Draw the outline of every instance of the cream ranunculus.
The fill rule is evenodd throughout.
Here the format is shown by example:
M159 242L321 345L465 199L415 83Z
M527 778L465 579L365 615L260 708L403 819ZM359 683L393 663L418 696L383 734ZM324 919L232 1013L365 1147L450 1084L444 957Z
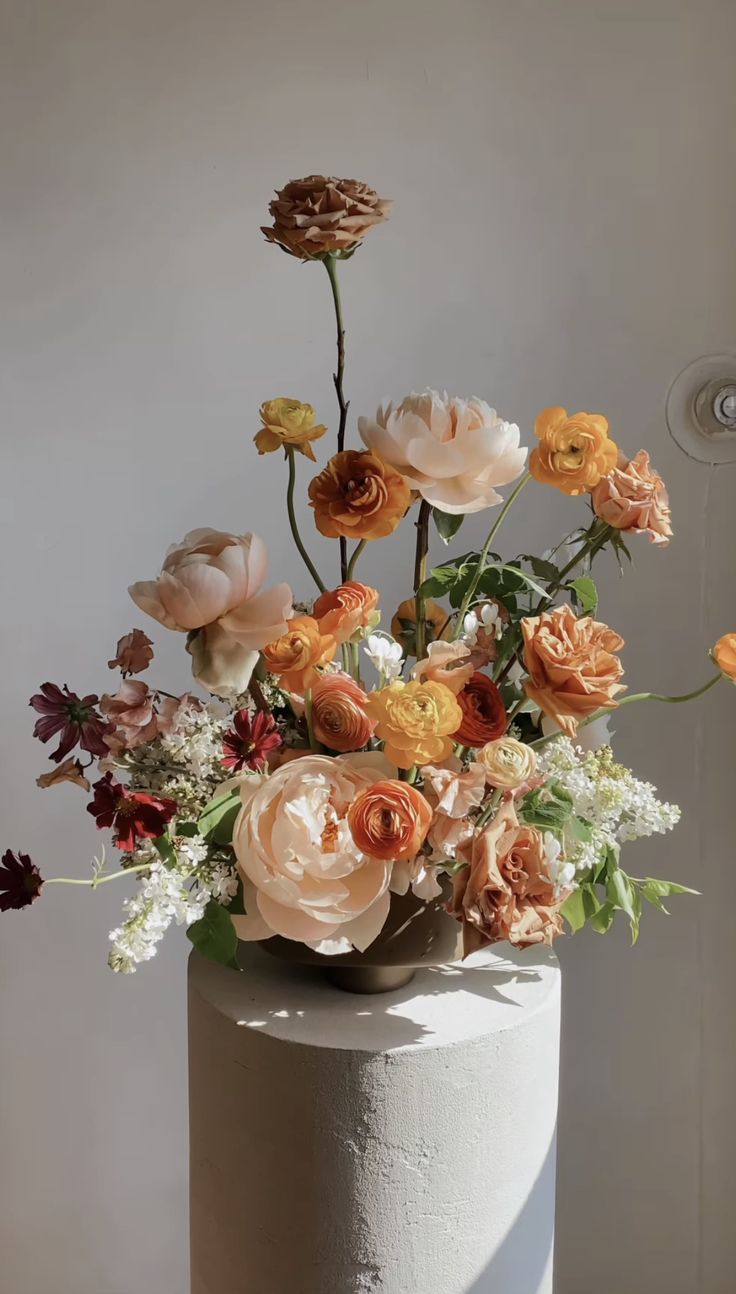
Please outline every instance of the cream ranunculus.
M242 808L235 825L233 843L243 884L246 915L232 917L240 938L250 940L277 935L306 944L325 954L338 954L356 948L362 951L378 936L388 914L392 862L367 856L357 848L348 824L348 810L358 794L372 784L395 775L395 771L379 752L367 752L334 758L309 754L286 764L267 776L249 775L241 785Z
M502 501L495 488L513 482L521 473L526 462L527 450L519 445L519 426L505 421L485 402L476 398L460 399L429 390L423 393L408 395L395 409L391 404L378 409L375 419L359 418L359 428L362 439L370 449L404 476L412 487L429 503L447 513L456 514L472 513Z
M535 752L530 746L510 737L503 737L486 744L477 754L477 760L483 765L488 782L494 787L504 789L514 789L520 786L534 776L537 762Z

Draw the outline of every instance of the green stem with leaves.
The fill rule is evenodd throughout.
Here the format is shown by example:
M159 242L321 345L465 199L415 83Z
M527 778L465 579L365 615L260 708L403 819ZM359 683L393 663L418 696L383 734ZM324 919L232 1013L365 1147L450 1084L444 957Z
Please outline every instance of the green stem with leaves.
M304 562L320 592L326 592L326 587L307 552L300 535L296 518L294 503L294 494L296 478L295 451L293 447L286 445L285 450L288 463L287 511L291 530L295 544Z
M610 716L625 705L642 701L653 701L670 704L682 704L695 699L706 693L720 681L723 676L720 672L708 680L701 686L685 694L670 695L651 692L643 692L630 695L621 699L615 708L601 707L579 723L578 727L584 727L604 716ZM529 744L537 750L565 734L561 732L553 732L535 740Z
M342 452L344 448L349 401L345 400L343 384L345 361L345 332L337 267L337 256L333 253L327 253L323 259L330 283L335 313L337 333L337 367L333 377L339 411L339 422L337 438L338 452ZM345 537L340 537L340 557L341 579L343 583L348 577L347 544Z
M150 870L151 862L124 868L119 871L105 875L95 876L85 879L79 878L55 877L44 879L44 886L52 884L63 884L84 886L94 889L108 882L118 880L137 873Z
M431 506L424 498L421 503L418 518L416 523L417 535L414 574L415 607L416 621L415 649L417 660L423 659L426 645L425 618L425 598L421 590L426 577L426 569L429 544L429 525L431 513Z
M500 511L488 535L479 557L475 574L469 585L459 610L453 637L456 640L462 631L463 621L472 603L483 573L491 546L509 511L530 478L529 473L525 473L519 481Z

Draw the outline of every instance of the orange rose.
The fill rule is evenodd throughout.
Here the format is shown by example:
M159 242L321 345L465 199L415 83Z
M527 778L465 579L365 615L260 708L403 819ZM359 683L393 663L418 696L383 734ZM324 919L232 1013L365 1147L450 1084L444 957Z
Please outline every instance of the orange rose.
M414 597L402 601L391 620L391 633L407 654L415 654L416 630L416 602ZM452 632L449 612L432 599L427 599L424 605L425 642L429 643L439 638L450 639Z
M630 462L621 454L616 467L600 480L591 492L591 502L596 515L609 525L622 531L647 534L653 543L666 547L672 534L671 515L666 487L660 475L651 467L648 453L641 449Z
M426 657L417 663L412 670L412 678L418 681L432 681L444 684L457 696L473 675L474 668L470 660L470 649L465 643L455 642L434 641L429 643Z
M358 751L367 745L376 725L367 716L365 708L366 695L360 685L347 674L340 672L320 675L314 683L312 689L312 727L316 739L330 750L342 753Z
M529 677L523 681L526 694L569 736L575 736L578 722L601 708L616 708L615 695L624 688L620 681L624 670L616 654L624 645L624 640L609 627L588 617L577 618L572 608L566 605L534 617L527 617L521 621L524 643L524 661Z
M308 491L311 505L315 512L315 522L320 533L330 538L342 537L375 540L391 534L398 526L411 501L410 489L404 478L372 453L348 450L335 454L320 474L311 481Z
M386 757L400 769L445 760L452 752L454 743L451 734L455 732L462 718L462 712L453 693L441 683L396 682L366 697L367 714L376 721L376 736L383 742Z
M719 638L712 651L713 659L723 674L736 682L736 633L730 633Z
M566 895L558 893L549 872L542 834L534 828L520 825L511 800L501 806L492 822L474 838L469 865L455 873L452 898L448 911L463 923L464 956L468 956L479 949L503 940L521 948L543 943L548 945L563 931L559 908Z
M590 491L608 473L615 467L618 455L617 445L608 437L608 422L604 415L580 412L570 416L563 407L552 407L540 411L535 422L535 433L541 443L532 451L529 462L529 471L537 481L555 486L568 495L577 495Z
M425 840L432 818L432 811L426 799L413 785L396 780L388 779L366 787L351 804L347 817L348 825L357 848L366 855L385 861L404 861L415 857Z
M323 635L316 620L309 616L299 616L289 620L287 632L264 648L263 655L267 668L280 677L281 686L288 692L303 693L314 685L319 676L317 670L333 659L336 649L335 639L330 635Z
M321 594L314 604L312 614L319 624L321 633L331 634L339 645L348 641L360 630L374 627L377 622L376 608L379 594L377 590L356 581L348 581L336 589Z

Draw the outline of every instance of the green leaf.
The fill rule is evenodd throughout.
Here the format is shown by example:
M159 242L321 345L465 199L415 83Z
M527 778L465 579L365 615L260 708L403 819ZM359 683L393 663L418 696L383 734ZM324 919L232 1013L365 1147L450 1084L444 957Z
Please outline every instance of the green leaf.
M428 577L422 584L419 591L424 598L440 598L448 595L458 581L459 573L455 566L447 564L432 569Z
M606 883L606 894L608 902L618 909L623 910L632 920L634 915L633 888L628 876L617 868L608 873Z
M153 840L153 844L166 866L170 867L174 865L177 859L176 852L172 843L167 835L163 835Z
M573 805L572 795L559 783L551 782L523 795L517 809L519 819L527 825L549 830L559 830L571 818Z
M584 615L595 614L598 606L598 592L595 582L588 576L581 576L570 582L569 589L574 592L576 600L579 604Z
M590 917L589 925L598 933L604 934L609 930L615 915L615 909L612 904L606 902L601 906L597 912Z
M212 898L208 903L202 918L187 929L187 936L198 951L210 960L235 969L240 969L237 959L237 935L229 913L216 899Z
M520 560L526 561L529 565L534 575L548 582L553 582L557 580L559 576L559 568L551 561L531 555L524 555Z
M200 834L198 822L190 821L188 822L177 822L176 830L176 834L187 837L193 837Z
M569 820L570 829L575 839L582 843L589 843L592 839L592 830L590 825L586 820L574 815Z
M646 878L639 885L641 896L648 902L664 913L669 914L667 909L662 900L670 895L687 894L696 896L700 893L693 889L671 882L654 878Z
M585 925L587 918L584 903L584 895L585 891L581 888L572 892L561 906L561 913L568 923L574 934Z
M438 533L445 544L448 544L460 528L464 519L464 514L455 515L446 513L435 507L432 510L433 519Z
M205 807L198 821L199 830L204 837L213 843L222 844L231 844L235 820L240 810L241 804L239 789L235 788L221 796L213 798Z

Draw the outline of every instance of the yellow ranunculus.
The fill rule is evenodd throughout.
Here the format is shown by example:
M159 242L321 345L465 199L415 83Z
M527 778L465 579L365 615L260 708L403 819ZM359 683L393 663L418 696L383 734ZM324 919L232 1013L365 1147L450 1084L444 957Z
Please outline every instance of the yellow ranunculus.
M719 638L712 651L713 658L721 672L736 683L736 633L729 633Z
M618 448L608 435L608 420L601 414L582 412L568 415L567 410L561 407L551 407L540 411L535 422L535 433L540 443L532 452L529 462L529 473L539 482L552 485L569 495L577 495L590 491L617 465Z
M508 736L487 743L478 753L475 758L485 769L488 780L493 787L503 789L515 789L534 776L536 768L536 755L532 747Z
M272 452L281 447L292 447L315 462L315 457L310 442L323 436L327 429L325 425L317 424L315 411L312 406L287 397L279 397L261 404L260 415L263 425L254 438L259 454Z
M368 695L365 706L366 712L376 723L375 737L384 742L384 753L389 760L401 769L442 761L451 755L453 748L452 734L462 725L462 712L454 695L445 684L396 681L387 687Z

